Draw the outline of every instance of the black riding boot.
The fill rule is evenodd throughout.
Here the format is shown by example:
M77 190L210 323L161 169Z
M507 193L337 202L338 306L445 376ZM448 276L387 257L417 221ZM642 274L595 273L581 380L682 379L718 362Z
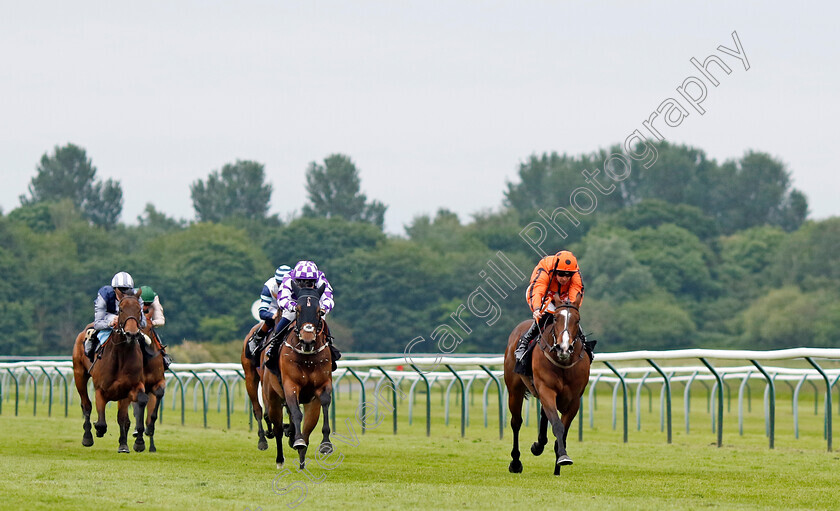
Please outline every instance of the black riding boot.
M261 345L267 334L267 332L264 332L261 327L253 334L249 340L246 353L246 357L254 361L258 362L259 354Z
M291 321L285 318L281 318L277 323L274 329L274 332L268 347L268 351L266 359L266 367L274 373L279 375L279 364L278 366L279 355L284 338L285 329L291 324Z
M331 335L330 330L328 324L324 321L326 336L331 355L331 371L334 372L337 368L337 361L341 358L341 354L339 350L335 347L334 342L333 344L334 339Z
M90 361L93 363L98 340L95 332L89 340L85 340L85 354Z
M539 320L535 320L529 329L519 340L515 353L516 362L514 372L518 374L526 375L530 374L530 356L527 356L529 352L528 348L537 335L546 328L549 322L553 320L553 316L546 312Z

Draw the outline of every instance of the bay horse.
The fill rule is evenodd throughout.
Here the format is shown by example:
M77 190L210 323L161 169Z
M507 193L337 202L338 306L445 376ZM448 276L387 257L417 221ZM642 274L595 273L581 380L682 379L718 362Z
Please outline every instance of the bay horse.
M149 452L156 452L156 447L154 441L155 426L161 402L164 396L166 383L162 344L152 325L152 312L150 309L146 314L146 328L141 331L151 340L151 346L143 347L144 355L143 373L144 385L144 393L147 397L145 425L145 433L149 438ZM137 427L134 433L135 439L134 450L140 452L144 450L145 444L140 426L144 423L143 412L138 402L134 402L135 419Z
M276 338L273 342L282 342L277 367L266 367L267 351L262 354L262 382L263 400L267 408L277 447L276 463L279 470L285 461L282 442L284 404L288 409L293 429L289 442L291 447L298 450L300 470L305 468L305 458L310 435L316 426L323 409L323 438L319 448L320 453L329 454L334 450L330 441L329 410L332 394L331 353L329 349L319 301L325 289L324 284L317 289L300 287L293 280L292 289L297 299L295 327L280 338ZM304 405L304 413L300 409L300 405Z
M123 294L120 290L116 290L116 296L119 303L118 323L104 344L97 352L102 351L92 364L84 351L85 328L76 338L72 355L75 384L80 397L84 421L83 445L88 447L93 445L90 418L92 407L87 390L87 382L91 377L93 380L98 418L94 425L97 437L103 437L107 430L105 415L106 404L110 401L118 401L117 421L120 428L118 453L128 453L127 439L130 422L128 411L129 404L136 400L142 413L145 409L148 399L145 393L143 370L143 356L140 343L144 342L140 328L142 313L139 299L140 290ZM144 428L141 422L138 426L141 441Z
M536 456L541 455L547 442L547 426L550 421L555 438L555 460L554 475L559 475L561 466L573 463L566 450L566 439L573 420L579 410L582 396L589 379L591 360L585 353L583 343L578 339L580 298L574 302L556 302L553 323L537 337L537 344L533 349L531 364L533 377L514 373L515 359L514 352L519 339L531 325L531 321L523 321L510 334L504 360L504 376L509 395L508 404L511 415L510 425L513 431L513 445L509 472L522 473L519 446L519 432L522 422L522 404L527 392L538 398L542 407L537 441L531 447L531 452Z
M247 357L248 343L250 339L258 329L262 327L263 323L259 322L250 330L244 341L241 356L241 363L245 380L246 390L252 405L252 412L257 422L258 428L258 450L265 450L269 447L266 438L273 438L274 432L269 416L263 410L258 396L259 390L259 386L262 376L262 366L258 367L251 358ZM263 428L263 419L266 423L266 429Z

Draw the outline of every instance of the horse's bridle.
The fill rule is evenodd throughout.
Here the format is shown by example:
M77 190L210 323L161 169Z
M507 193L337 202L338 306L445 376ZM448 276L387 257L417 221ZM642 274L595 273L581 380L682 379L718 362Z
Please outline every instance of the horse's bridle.
M325 325L319 313L318 318L318 323L317 327L311 323L302 323L300 320L301 315L299 309L295 321L294 331L298 338L298 343L296 347L288 343L287 337L283 342L291 349L300 354L307 355L317 354L324 350L329 344L325 342L322 346L316 350L314 346L317 342L319 337L324 331ZM307 333L315 332L315 337L312 350L307 350L299 348L302 343L305 347L308 343L302 339L301 329ZM306 298L311 299L315 297L310 296Z
M127 323L127 321L132 319L136 321L139 330L142 323L135 315L131 315L126 317L125 317L123 321L118 322L117 328L117 332L126 338L126 341L120 342L114 341L114 344L122 344L125 342L136 342L139 338L141 334L135 335L128 334L125 330L125 326ZM123 310L121 306L120 308L121 312ZM141 310L141 316L142 314L142 308Z
M551 325L552 345L547 347L543 341L543 331L539 332L540 336L538 344L548 360L554 365L561 368L566 369L570 368L579 362L583 357L584 350L581 350L580 356L568 365L564 365L555 360L552 355L560 347L557 343L555 325ZM556 310L552 314L557 315L561 309L573 309L579 312L579 307L571 303L559 304ZM570 348L573 354L575 345L577 342L577 334L570 340ZM568 322L565 323L564 328L561 332L561 338L563 332L568 332Z

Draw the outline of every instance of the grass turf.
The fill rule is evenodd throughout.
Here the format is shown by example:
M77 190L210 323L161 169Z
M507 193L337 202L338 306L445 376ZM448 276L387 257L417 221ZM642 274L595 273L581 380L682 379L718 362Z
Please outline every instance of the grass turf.
M738 435L737 414L725 414L723 448L716 448L704 395L692 400L691 433L686 434L681 400L674 399L674 441L668 446L659 424L659 410L642 399L642 430L636 431L635 412L631 410L629 443L622 442L620 409L617 430L613 430L609 394L600 394L594 429L589 428L589 411L584 411L584 442L577 442L578 421L569 435L568 451L576 463L553 476L553 454L550 444L543 455L535 458L528 449L536 436L535 406L521 437L523 474L509 474L511 431L506 425L504 439L498 439L498 416L492 395L489 427L485 429L479 399L471 409L472 422L462 439L455 405L447 427L437 395L432 396L432 436L425 437L425 406L422 395L415 409L413 425L408 426L406 402L400 403L399 434L393 435L390 414L384 415L381 423L362 436L354 411L358 395L351 401L344 392L338 403L338 433L350 437L345 419L349 419L359 437L357 446L333 439L338 450L326 461L337 465L326 471L313 457L321 432L313 432L306 474L295 471L297 454L286 446L286 473L275 469L273 439L264 453L256 450L256 433L248 431L248 419L239 396L230 431L211 401L208 429L202 428L203 417L188 406L185 426L179 425L180 413L167 407L156 434L158 453L117 454L116 407L108 406L109 432L89 449L81 446L82 422L77 400L71 405L69 418L63 418L63 406L54 405L53 416L47 418L42 402L33 418L31 402L22 404L18 417L6 400L0 420L0 509L258 509L287 509L298 500L297 509L499 509L530 507L585 509L694 509L708 507L726 509L836 509L840 454L826 452L822 431L822 414L815 416L807 398L800 401L800 439L794 439L789 397L781 396L777 408L776 449L768 449L760 400L746 416L744 436Z

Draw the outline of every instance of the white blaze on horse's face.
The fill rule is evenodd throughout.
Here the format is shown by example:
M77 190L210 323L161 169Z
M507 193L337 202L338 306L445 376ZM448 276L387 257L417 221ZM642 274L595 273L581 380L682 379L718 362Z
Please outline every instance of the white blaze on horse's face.
M569 356L570 348L570 335L568 330L569 316L569 309L562 309L559 313L564 319L563 331L561 335L560 354L565 357Z

